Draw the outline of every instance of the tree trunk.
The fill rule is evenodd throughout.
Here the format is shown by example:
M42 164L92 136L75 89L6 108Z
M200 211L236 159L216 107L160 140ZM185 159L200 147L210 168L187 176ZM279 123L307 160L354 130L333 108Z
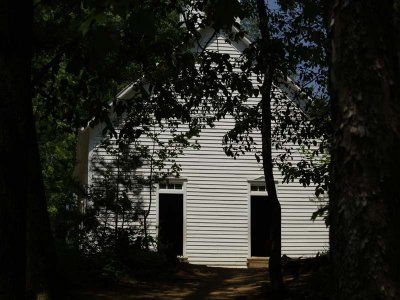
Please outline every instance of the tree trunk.
M270 229L271 243L271 253L269 263L269 271L272 288L275 294L273 299L278 299L283 297L283 284L281 268L281 209L276 190L273 172L272 151L272 142L271 127L272 121L271 100L273 78L275 70L273 56L271 54L269 25L269 21L264 0L257 0L257 7L259 18L259 27L261 35L261 49L259 63L263 70L263 83L261 89L261 97L262 123L261 127L262 143L262 158L266 188L268 194L268 198L271 204L271 211L266 213L271 223Z
M330 191L330 211L331 225L330 229L331 249L336 285L336 299L400 299L400 179L400 57L400 1L377 1L373 0L355 1L336 0L331 10L331 76L332 114L334 129L332 156L332 185Z
M51 273L55 255L54 246L52 242L43 185L31 100L31 56L32 42L31 35L33 9L32 2L6 1L2 5L0 35L2 43L0 55L0 223L0 299L27 299L35 298L40 294L48 294L53 285L54 277Z
M26 140L24 153L27 157L26 165L23 166L26 177L26 184L27 188L25 198L26 196L27 234L26 254L27 264L26 274L27 284L27 295L29 299L39 299L38 296L41 295L40 299L62 299L63 292L60 289L57 269L56 250L50 227L50 223L48 215L39 154L34 120L32 112L31 102L25 105L29 110L26 115L27 127L22 137Z
M0 299L24 299L26 280L25 274L26 264L26 196L28 188L26 184L26 173L27 157L23 151L27 151L26 146L28 141L24 138L29 121L26 117L29 109L27 104L31 97L29 85L30 79L30 31L32 19L32 8L27 4L26 9L21 9L17 2L9 1L1 5L1 17L0 38L2 42L0 57L0 263Z

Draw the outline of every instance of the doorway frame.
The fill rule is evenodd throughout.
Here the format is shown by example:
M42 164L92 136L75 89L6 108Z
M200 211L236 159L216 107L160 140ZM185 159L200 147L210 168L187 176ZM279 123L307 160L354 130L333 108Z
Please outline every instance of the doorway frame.
M247 201L248 211L247 217L248 221L248 258L254 258L251 254L251 242L252 244L251 235L251 197L254 196L267 196L268 198L268 193L266 189L266 185L264 180L248 180L248 197ZM257 187L261 186L265 186L265 191L252 191L251 187L253 186L257 186Z
M160 199L159 194L179 194L183 195L183 227L182 248L183 246L182 252L182 256L177 257L187 258L186 243L187 230L186 217L186 206L187 199L186 195L187 185L187 179L179 178L174 178L172 179L167 179L157 184L156 193L157 193L156 214L156 233L157 239L159 234L159 218L160 210L159 212L160 204ZM161 184L182 184L182 189L160 188Z

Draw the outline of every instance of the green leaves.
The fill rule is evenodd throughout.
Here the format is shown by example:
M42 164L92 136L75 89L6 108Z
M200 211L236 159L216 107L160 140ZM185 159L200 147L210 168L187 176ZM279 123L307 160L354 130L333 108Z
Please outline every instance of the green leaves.
M281 8L282 10L286 11L290 9L294 9L296 6L296 1L294 0L278 0L276 1Z
M232 26L236 23L236 18L242 19L244 16L244 12L238 0L208 0L205 11L207 16L207 21L214 29L218 30L222 29L230 31Z
M79 26L79 30L83 36L87 36L86 35L94 24L100 25L101 24L105 22L107 17L106 16L105 14L101 12L102 13L89 12L89 13L86 19L82 21L82 22Z

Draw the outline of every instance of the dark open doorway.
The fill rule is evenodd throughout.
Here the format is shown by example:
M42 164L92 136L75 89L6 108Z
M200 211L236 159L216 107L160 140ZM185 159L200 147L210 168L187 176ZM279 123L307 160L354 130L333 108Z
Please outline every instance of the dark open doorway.
M251 256L264 257L270 256L271 245L270 232L270 224L269 220L268 215L270 208L269 200L267 196L251 196Z
M163 194L159 193L159 240L161 244L167 247L173 254L178 255L183 255L183 194Z

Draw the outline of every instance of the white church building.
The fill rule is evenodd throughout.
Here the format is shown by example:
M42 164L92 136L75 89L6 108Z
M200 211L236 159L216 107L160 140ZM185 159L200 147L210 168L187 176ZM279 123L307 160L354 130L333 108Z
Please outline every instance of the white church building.
M215 127L203 129L197 139L201 149L187 149L177 160L181 167L179 178L172 178L167 182L158 184L152 196L153 201L148 219L151 233L154 237L158 237L160 228L164 229L164 238L174 245L175 253L191 263L211 266L244 268L249 266L253 260L267 260L269 253L268 219L264 215L269 206L263 175L262 164L255 159L253 153L247 153L235 159L227 156L222 147L222 139L225 133L234 126L234 120L228 117L215 123ZM313 212L317 210L318 205L314 200L314 187L304 187L299 182L283 183L281 172L277 168L274 172L278 196L281 206L282 254L292 257L301 257L314 256L319 252L328 251L328 231L322 219L314 221L310 219ZM88 127L81 133L79 145L80 160L79 173L82 181L89 184L92 179L91 159L102 138L102 125L92 128ZM207 47L213 50L230 54L237 58L250 42L245 38L240 40L227 42L225 36L219 34L214 37ZM209 40L212 34L211 30L204 30L204 40ZM144 204L149 202L149 192L143 194ZM256 141L261 139L260 133L255 132L253 136ZM130 92L128 87L119 97ZM299 152L293 155L295 159L301 157Z

